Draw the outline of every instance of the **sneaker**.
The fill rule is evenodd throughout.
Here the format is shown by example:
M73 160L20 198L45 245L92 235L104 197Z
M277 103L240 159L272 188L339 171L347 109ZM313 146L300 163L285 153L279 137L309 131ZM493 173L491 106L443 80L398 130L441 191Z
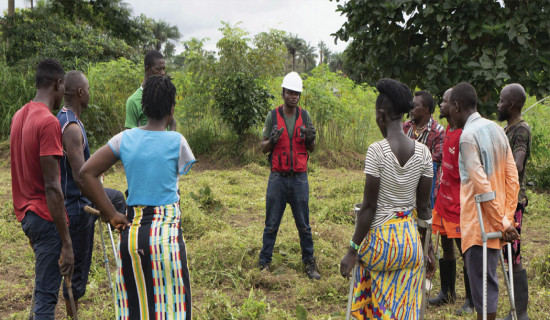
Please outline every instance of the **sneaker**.
M311 258L306 264L305 273L306 271L307 276L311 279L319 280L321 277L317 267L315 258Z
M259 266L260 271L264 271L268 272L272 271L270 269L270 263L266 263L262 261L259 261L258 268Z

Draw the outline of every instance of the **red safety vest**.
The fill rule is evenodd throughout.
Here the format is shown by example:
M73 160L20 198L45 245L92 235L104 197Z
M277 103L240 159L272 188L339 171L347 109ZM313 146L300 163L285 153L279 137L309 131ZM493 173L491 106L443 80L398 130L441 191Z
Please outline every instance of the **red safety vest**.
M307 170L308 153L305 141L305 134L301 132L301 128L300 127L304 125L304 120L306 112L297 106L296 115L297 116L292 139L289 139L289 134L283 116L283 107L282 105L277 108L272 110L271 118L274 122L273 125L277 125L277 129L284 128L284 130L274 147L272 153L270 154L271 166L273 172L288 172L292 171L297 172L306 172Z

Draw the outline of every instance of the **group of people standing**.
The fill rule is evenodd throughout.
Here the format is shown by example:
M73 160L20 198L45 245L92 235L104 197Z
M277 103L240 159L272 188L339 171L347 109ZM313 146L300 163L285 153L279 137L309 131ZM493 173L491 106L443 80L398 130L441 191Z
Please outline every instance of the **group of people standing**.
M13 115L10 137L13 205L15 213L35 253L35 319L53 319L60 284L63 276L71 278L76 302L84 295L91 262L95 217L84 212L84 206L96 206L102 219L121 231L118 248L116 288L116 319L191 319L192 310L190 281L185 244L181 230L178 179L190 170L195 158L185 138L175 131L174 113L176 89L166 75L164 57L154 49L144 56L145 77L142 84L126 102L126 129L112 138L91 156L81 114L88 104L90 89L85 75L77 70L65 73L60 63L53 59L41 60L36 71L36 97ZM369 145L365 161L366 178L362 206L358 213L354 233L340 267L342 276L349 276L356 263L352 313L356 319L417 319L422 301L422 277L434 275L433 248L426 254L422 249L430 223L442 244L443 256L440 260L441 291L429 304L440 305L455 301L456 261L453 242L457 244L463 256L466 300L459 313L481 312L481 240L474 199L475 194L496 191L496 199L483 205L485 227L488 232L503 231L503 241L513 241L514 285L519 319L527 319L527 276L521 264L519 232L527 200L525 193L525 165L530 153L531 129L520 117L526 95L521 85L513 84L503 88L498 108L500 121L508 121L505 130L476 113L477 97L474 87L463 82L444 92L440 115L450 123L446 130L432 118L436 103L428 91L413 92L405 85L390 78L377 82L376 121L384 139ZM267 114L261 146L263 152L268 153L271 170L266 193L266 219L258 265L261 270L269 272L277 234L286 205L290 204L298 232L305 272L309 278L319 280L321 276L314 256L312 232L309 222L309 189L307 171L309 153L315 150L316 131L309 113L298 106L302 90L302 78L292 71L283 80L281 93L284 103ZM498 297L496 265L502 241L489 240L488 319L495 319ZM122 192L102 187L101 175L120 160L124 167L128 188L125 199ZM64 105L55 118L51 112L60 107L64 97ZM73 316L65 289L68 315ZM412 120L402 123L404 114L410 114ZM430 256L428 266L424 267L426 255Z
M377 83L376 120L384 139L369 146L365 162L366 179L364 196L348 251L341 263L341 274L348 277L355 263L359 264L354 276L357 281L353 292L352 315L357 319L418 319L420 313L423 272L430 279L435 271L432 243L428 252L421 252L427 225L431 224L437 239L441 238L443 256L439 259L441 290L435 298L428 300L429 304L437 306L455 302L456 262L453 242L457 244L464 262L465 302L456 315L473 313L475 308L478 319L482 319L482 240L474 195L495 191L496 199L482 204L483 222L486 232L502 231L503 239L488 240L487 319L495 319L498 300L498 281L496 270L501 248L505 242L512 242L515 305L519 319L527 319L528 288L526 272L521 263L520 235L523 216L527 202L525 187L525 166L530 154L531 130L520 114L526 99L525 89L519 84L508 84L501 92L498 107L498 120L508 122L504 130L494 122L481 117L477 110L477 93L469 83L460 83L444 92L439 117L447 119L449 124L445 130L432 117L435 108L433 97L426 91L411 92L405 85L390 79L382 79ZM401 124L402 116L410 113L411 120ZM417 220L410 219L416 212ZM513 319L510 313L505 320Z
M174 113L176 89L164 72L164 58L158 51L150 51L145 58L145 78L138 91L128 99L127 129L112 138L91 157L86 132L80 116L88 105L90 90L86 76L80 71L65 72L61 64L54 59L43 59L37 66L35 79L37 92L35 98L16 112L12 120L10 140L13 202L15 214L29 240L35 254L35 301L32 311L34 319L53 319L62 277L72 286L63 286L68 316L74 317L71 301L78 308L78 301L85 293L91 262L96 217L85 212L84 206L95 206L101 213L102 219L121 231L118 248L116 288L116 318L121 319L148 319L153 317L168 319L191 319L191 292L185 245L180 225L178 178L189 171L196 159L183 135L165 128L175 129ZM126 201L123 192L103 187L101 180L104 172L119 160L123 163L128 186ZM60 107L63 100L64 104L56 117L51 113Z

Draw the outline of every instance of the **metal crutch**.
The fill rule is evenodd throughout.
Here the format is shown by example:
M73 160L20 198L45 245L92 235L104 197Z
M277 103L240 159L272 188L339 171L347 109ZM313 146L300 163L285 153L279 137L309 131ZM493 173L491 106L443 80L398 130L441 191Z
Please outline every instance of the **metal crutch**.
M485 232L481 207L481 203L494 200L497 192L493 191L488 193L480 194L475 195L475 199L477 208L482 240L483 246L483 275L482 279L483 283L483 320L487 320L487 240L492 239L502 239L503 236L501 231L486 233ZM513 273L511 259L511 244L507 243L508 254L509 270L508 278L504 277L510 300L512 319L517 320L513 290ZM505 272L503 255L501 250L500 255L501 265L503 269L503 272Z
M348 297L348 301L346 313L346 320L350 320L351 314L351 310L353 298L353 291L355 284L356 281L355 276L358 268L357 264L355 264L353 269L352 270L352 275L350 278L350 285ZM359 203L354 206L355 223L357 223L357 216L360 209L361 209L362 203Z
M435 246L436 250L435 248L434 258L437 260L433 263L435 263L435 271L437 271L437 269L439 258L439 243L440 231L438 230L436 234ZM427 300L429 300L432 287L433 287L433 283L428 279L426 282L427 290L428 288L427 296ZM428 285L428 280L430 281Z
M424 270L422 282L422 301L421 306L420 315L419 319L422 320L424 319L425 312L427 304L427 300L426 279L427 267L428 263L428 259L427 258L424 264ZM428 256L429 242L431 235L432 230L431 229L431 225L432 224L428 223L426 228L426 232L424 245L423 252L426 256L427 257Z
M88 213L99 217L99 231L103 250L103 254L106 271L112 295L115 302L116 307L116 298L110 272L109 262L104 241L102 223L99 211L89 206L85 206L84 211ZM114 247L114 243L111 231L110 226L107 226L110 236L111 242L113 246L114 258L116 262L117 260L116 250ZM118 261L117 264L118 266Z

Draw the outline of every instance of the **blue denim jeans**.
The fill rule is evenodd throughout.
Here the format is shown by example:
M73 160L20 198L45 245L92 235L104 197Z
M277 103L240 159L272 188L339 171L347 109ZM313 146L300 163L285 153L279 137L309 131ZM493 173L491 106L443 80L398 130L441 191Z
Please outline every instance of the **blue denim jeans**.
M32 243L35 256L35 286L34 288L36 300L34 310L35 320L51 319L55 319L55 309L58 299L58 294L62 279L59 268L58 261L60 256L62 244L59 234L53 222L48 221L43 219L31 211L27 211L24 218L21 222L23 231Z
M287 203L290 204L299 235L302 254L302 261L305 263L313 258L313 242L311 230L309 223L309 189L307 173L300 173L293 176L283 176L279 173L275 172L270 173L266 196L266 215L265 226L263 236L263 246L260 255L260 264L271 263L273 250L275 243L277 234Z

